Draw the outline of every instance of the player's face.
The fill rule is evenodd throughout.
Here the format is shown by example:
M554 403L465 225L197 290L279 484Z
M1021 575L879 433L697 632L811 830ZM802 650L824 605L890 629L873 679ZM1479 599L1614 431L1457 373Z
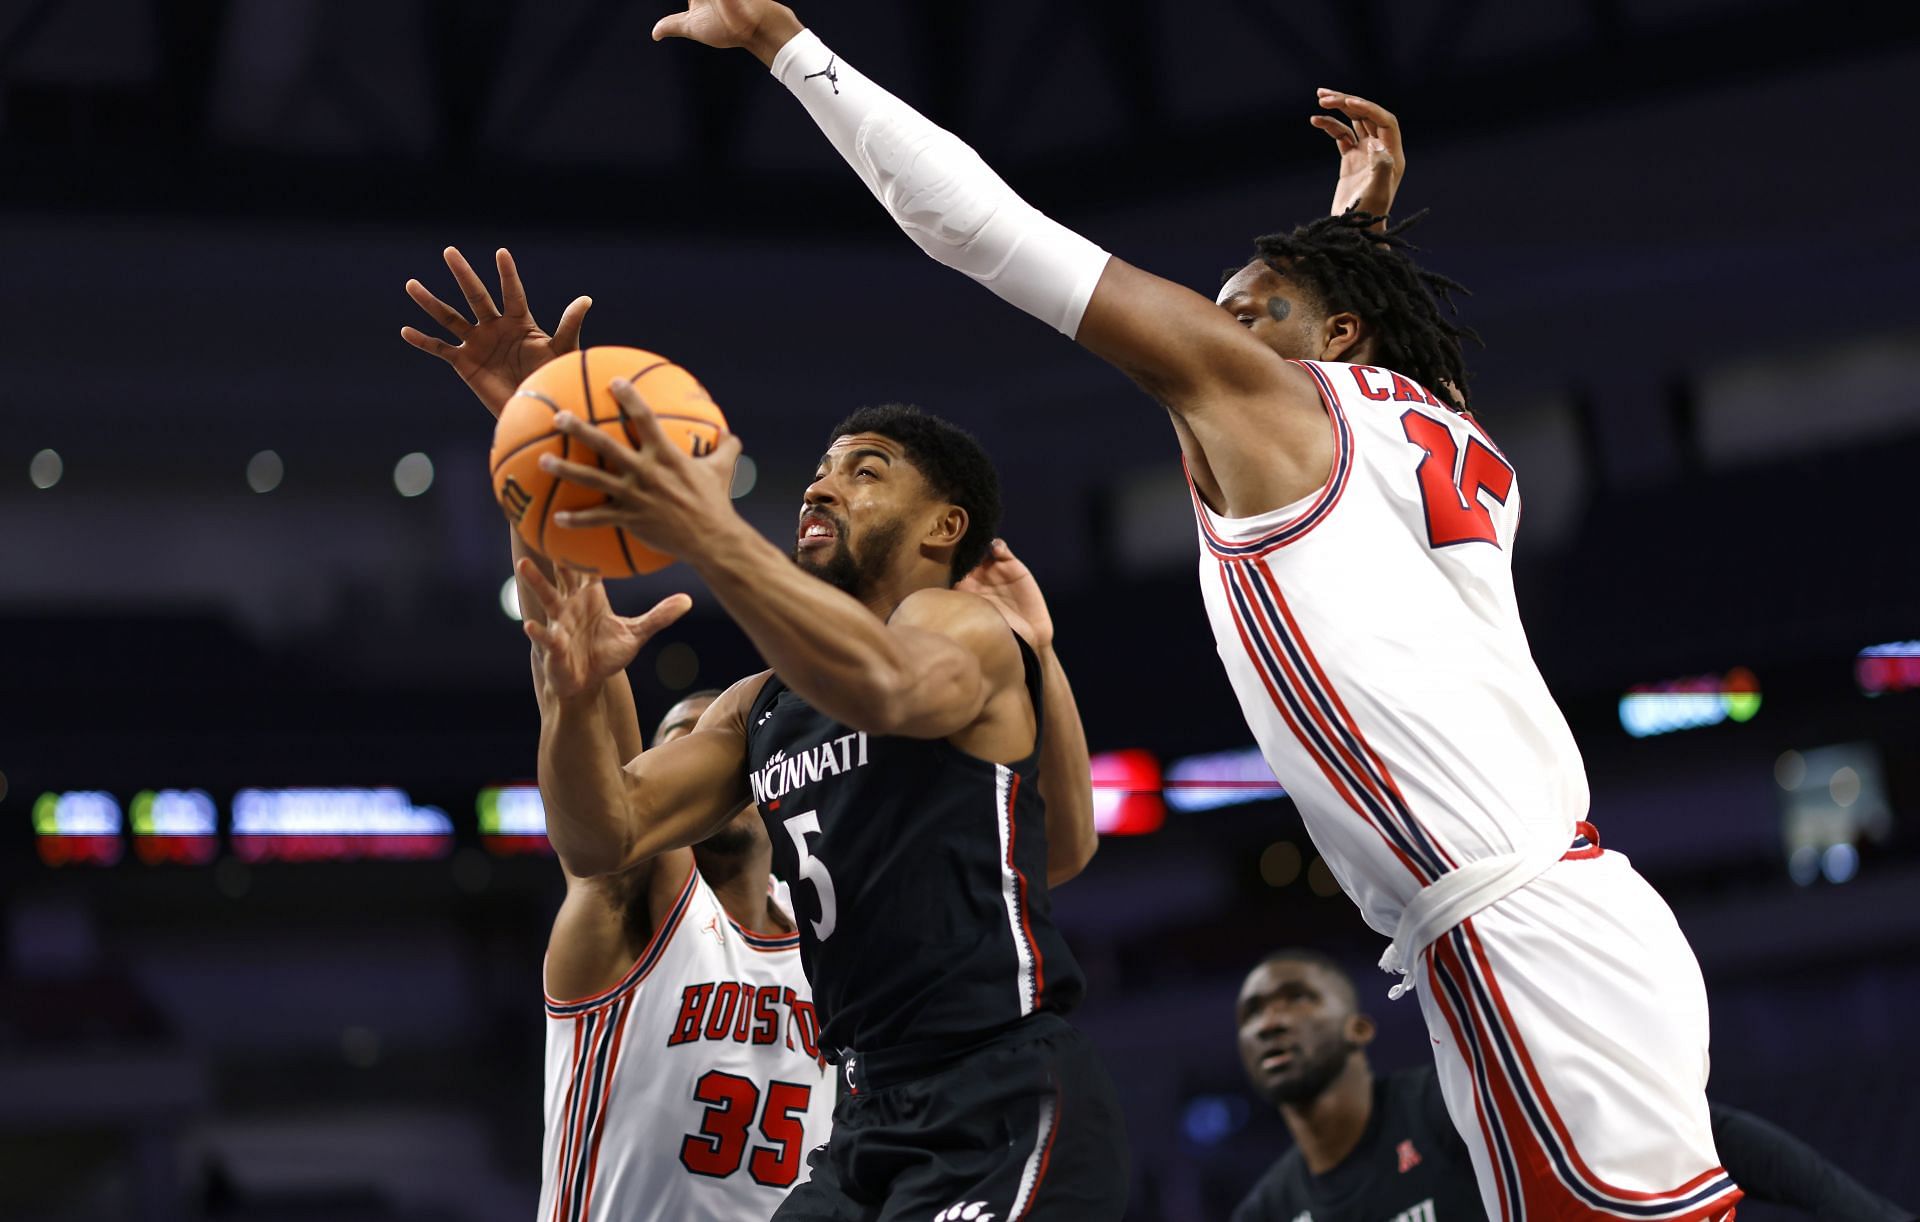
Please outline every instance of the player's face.
M1323 968L1308 962L1283 960L1261 964L1245 980L1237 1003L1238 1045L1243 1065L1254 1087L1274 1104L1303 1103L1319 1095L1335 1079L1372 1029L1369 1021L1355 1014L1344 989Z
M864 598L894 566L913 517L928 507L928 487L900 444L879 434L861 433L838 437L822 459L806 492L797 528L794 559L800 566L857 598Z
M1225 283L1215 301L1258 339L1281 356L1290 360L1325 359L1324 322L1316 303L1303 292L1301 286L1257 259L1243 268Z

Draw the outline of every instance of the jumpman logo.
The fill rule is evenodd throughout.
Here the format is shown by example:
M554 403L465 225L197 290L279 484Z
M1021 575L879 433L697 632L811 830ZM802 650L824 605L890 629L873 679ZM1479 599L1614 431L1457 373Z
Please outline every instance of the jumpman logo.
M803 76L803 81L824 76L832 87L835 95L840 92L837 85L838 77L836 67L837 55L830 55L829 63L824 69Z

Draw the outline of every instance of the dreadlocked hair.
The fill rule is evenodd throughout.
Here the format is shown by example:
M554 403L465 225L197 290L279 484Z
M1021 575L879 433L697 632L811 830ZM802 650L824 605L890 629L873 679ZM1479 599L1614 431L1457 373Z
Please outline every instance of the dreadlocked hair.
M1461 411L1465 411L1469 376L1462 357L1461 339L1483 343L1476 331L1443 315L1440 306L1457 316L1454 294L1471 295L1470 291L1453 279L1421 267L1409 256L1420 249L1402 235L1427 214L1425 210L1380 231L1372 229L1385 218L1350 208L1346 213L1319 217L1288 232L1256 237L1255 256L1276 272L1306 284L1329 315L1348 310L1365 320L1377 342L1379 363L1417 381Z

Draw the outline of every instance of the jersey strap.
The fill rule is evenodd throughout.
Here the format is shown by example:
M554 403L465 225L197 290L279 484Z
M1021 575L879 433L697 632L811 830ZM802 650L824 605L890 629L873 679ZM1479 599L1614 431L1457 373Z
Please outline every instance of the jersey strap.
M1182 465L1194 504L1196 517L1208 549L1223 560L1263 555L1304 537L1330 513L1345 490L1355 461L1352 429L1324 372L1313 362L1294 362L1313 376L1334 433L1335 453L1327 481L1302 511L1289 516L1252 540L1231 540L1217 527L1221 520L1203 502L1183 458Z
M1012 632L1022 659L1024 680L1035 716L1035 736L1032 750L1028 757L1009 767L1017 771L1026 771L1039 759L1042 748L1044 724L1043 672L1037 654L1018 632Z
M697 868L690 868L687 879L672 908L655 929L648 944L624 978L609 990L573 1001L561 1001L547 995L546 1009L549 1016L556 1018L568 1017L602 1006L630 992L642 982L661 959L685 915L693 896L698 876Z

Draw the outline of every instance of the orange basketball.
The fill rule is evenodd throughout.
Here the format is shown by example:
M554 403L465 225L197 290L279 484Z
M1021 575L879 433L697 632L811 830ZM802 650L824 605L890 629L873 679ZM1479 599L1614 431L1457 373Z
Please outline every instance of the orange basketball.
M551 453L562 459L606 467L598 454L553 428L553 418L562 409L590 422L626 446L637 441L608 387L616 377L631 380L668 437L693 456L709 453L728 429L723 414L693 375L664 357L632 347L599 346L553 359L526 378L499 418L489 462L496 497L525 543L548 558L610 578L654 572L673 562L674 557L651 549L620 527L568 528L551 522L555 512L590 508L605 502L603 494L557 479L539 468L540 456Z

